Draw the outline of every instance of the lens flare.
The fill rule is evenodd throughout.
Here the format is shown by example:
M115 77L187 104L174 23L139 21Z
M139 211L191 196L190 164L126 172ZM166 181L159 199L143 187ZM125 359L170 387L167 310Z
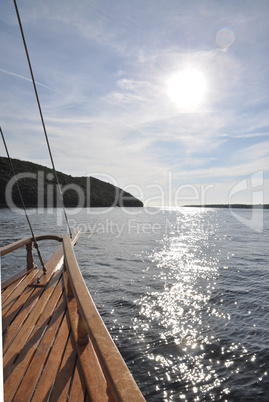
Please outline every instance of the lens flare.
M216 42L221 48L226 49L231 46L234 42L235 40L235 36L233 31L229 28L223 28L219 30L216 35Z

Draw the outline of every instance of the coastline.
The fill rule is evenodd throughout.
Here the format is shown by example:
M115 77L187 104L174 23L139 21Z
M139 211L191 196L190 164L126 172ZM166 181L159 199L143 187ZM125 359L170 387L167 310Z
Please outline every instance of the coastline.
M184 205L184 207L209 208L229 208L248 209L269 209L269 204L227 204L208 204L206 205Z

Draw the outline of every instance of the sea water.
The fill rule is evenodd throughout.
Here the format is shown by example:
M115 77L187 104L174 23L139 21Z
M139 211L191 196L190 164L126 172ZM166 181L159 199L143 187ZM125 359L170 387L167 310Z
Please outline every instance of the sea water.
M245 210L182 208L178 210L136 209L115 209L72 210L68 213L71 228L78 226L83 230L75 250L77 259L87 286L111 335L118 347L147 401L269 401L269 248L269 210ZM0 212L1 235L0 246L29 235L24 215L3 208ZM66 233L61 210L56 209L44 211L28 210L35 233L52 232ZM1 259L3 280L25 264L25 251L18 251L15 256L6 256ZM40 242L40 248L45 260L49 255L49 245Z

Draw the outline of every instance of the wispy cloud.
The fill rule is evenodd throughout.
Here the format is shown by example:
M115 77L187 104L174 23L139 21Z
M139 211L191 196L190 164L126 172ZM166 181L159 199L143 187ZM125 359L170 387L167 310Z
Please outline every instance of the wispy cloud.
M22 79L27 81L32 82L32 79L16 73L2 69L3 68L0 68L0 72ZM53 89L50 87L37 81L34 82L37 84L37 85L50 90L52 91Z

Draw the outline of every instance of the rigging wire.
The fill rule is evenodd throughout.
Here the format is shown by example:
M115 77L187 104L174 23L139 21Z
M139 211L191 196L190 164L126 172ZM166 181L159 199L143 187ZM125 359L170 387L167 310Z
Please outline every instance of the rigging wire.
M31 233L33 239L34 247L36 248L39 259L44 273L48 272L47 271L42 258L36 238L34 234L32 226L28 215L26 209L25 205L21 191L17 178L12 160L10 156L1 126L0 125L0 130L6 153L10 164L11 170L15 179L16 184L19 195L24 211L27 220Z
M37 102L41 120L46 141L53 169L54 174L56 181L58 190L62 204L62 207L65 218L69 233L70 237L72 239L72 235L66 211L64 204L63 197L63 195L56 170L53 158L49 141L45 124L37 90L37 89L33 72L29 55L27 47L23 29L18 8L16 0L13 0L16 12L22 38L29 67L35 94Z

